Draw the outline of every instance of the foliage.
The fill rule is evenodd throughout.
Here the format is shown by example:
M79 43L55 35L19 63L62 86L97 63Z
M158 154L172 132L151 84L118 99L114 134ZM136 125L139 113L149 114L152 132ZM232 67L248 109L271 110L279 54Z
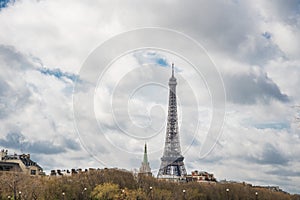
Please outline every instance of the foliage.
M104 183L100 185L98 185L96 186L91 193L91 199L96 200L111 200L120 198L121 195L119 194L120 192L119 185L111 183Z
M200 199L205 200L222 200L226 199L235 200L263 199L282 200L300 200L300 195L292 195L282 192L275 191L261 187L254 187L248 184L242 183L230 183L202 184L193 182L185 183L176 183L158 180L152 177L142 176L135 176L130 172L123 171L115 169L102 169L100 170L92 170L88 172L84 172L70 176L54 177L45 176L43 177L33 177L16 172L0 173L0 199L8 199L9 195L11 199L34 200L62 200L60 199L71 200L104 199L143 200L177 199L196 200ZM227 193L225 189L229 189Z
M148 198L147 194L142 190L140 189L137 189L133 190L125 190L125 197L124 195L122 199L129 200L147 200Z

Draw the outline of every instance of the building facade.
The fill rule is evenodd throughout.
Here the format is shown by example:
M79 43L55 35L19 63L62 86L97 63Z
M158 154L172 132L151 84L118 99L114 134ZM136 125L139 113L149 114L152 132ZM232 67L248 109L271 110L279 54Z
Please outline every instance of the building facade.
M3 149L0 154L0 171L5 172L20 172L29 175L36 176L40 175L44 175L43 169L35 162L31 160L30 155L31 154L23 154L19 155L15 154L11 155L8 155L8 151Z
M189 182L208 183L214 183L215 185L216 181L216 177L215 179L214 174L203 171L199 171L195 170L194 172L193 170L191 174L186 176L186 181Z

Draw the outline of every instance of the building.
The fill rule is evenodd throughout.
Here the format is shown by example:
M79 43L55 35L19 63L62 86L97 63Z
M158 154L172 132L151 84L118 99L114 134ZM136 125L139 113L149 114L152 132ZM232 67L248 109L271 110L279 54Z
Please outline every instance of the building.
M207 183L216 183L216 177L215 179L214 174L203 171L199 171L195 170L196 171L192 171L191 175L187 175L186 177L186 181L189 182Z
M141 166L139 170L139 174L141 175L152 176L151 169L148 161L147 150L147 145L145 142L144 150L143 163L142 161Z
M286 192L282 190L279 186L253 186L253 188L267 189L273 192L281 192L286 193Z
M177 110L176 89L177 81L174 75L174 64L172 64L172 75L169 81L169 97L168 116L165 143L164 151L163 155L161 159L161 163L157 178L166 180L171 181L178 181L185 180L186 172L185 166L183 162L184 158L181 154L181 150L179 136L178 121Z
M24 154L18 155L16 154L12 155L8 155L8 151L6 150L1 150L0 155L0 171L5 172L22 172L22 173L34 176L40 175L44 175L43 169L35 162L30 159L30 154Z
M92 168L82 170L81 168L77 169L74 169L74 168L70 170L69 169L65 169L61 170L62 169L52 170L50 172L50 176L70 176L78 174L87 173L90 171L95 171L96 169ZM97 169L97 170L101 170L99 169Z

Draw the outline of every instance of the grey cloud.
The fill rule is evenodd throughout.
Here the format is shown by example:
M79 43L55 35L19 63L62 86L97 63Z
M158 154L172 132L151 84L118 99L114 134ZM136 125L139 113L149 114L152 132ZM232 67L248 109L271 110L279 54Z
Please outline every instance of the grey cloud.
M275 0L271 2L266 2L268 3L268 7L272 9L273 13L273 15L277 16L278 18L282 20L286 23L295 25L295 24L299 26L300 24L298 23L300 10L300 1L298 0Z
M40 78L48 78L49 75L54 76L60 81L64 81L65 85L62 92L67 95L71 95L73 89L73 85L72 81L78 78L75 74L64 72L59 69L55 69L53 70L43 67L43 64L41 60L35 57L23 54L11 46L0 45L0 119L5 119L12 115L18 114L22 114L24 109L25 110L37 100L36 96L42 94L38 85L27 79L29 73L40 72ZM67 82L65 79L72 80ZM38 76L38 74L34 74Z
M235 54L237 55L235 59L238 59L242 61L242 62L246 62L252 65L256 65L261 66L267 63L269 60L279 58L279 57L286 58L285 54L270 38L272 34L264 32L265 33L257 33L251 36L249 36L245 39L244 43L241 43L239 47L239 52Z
M273 40L268 40L262 37L263 32L270 30L261 30L261 26L260 21L256 19L260 14L260 10L251 5L254 2L240 1L203 1L190 0L186 1L172 1L172 5L167 2L154 3L146 6L148 11L141 15L136 13L139 17L136 22L146 22L153 26L158 26L166 27L180 31L194 38L210 52L217 51L234 59L253 64L261 65L271 59L285 56L284 52L281 51ZM284 14L289 20L293 15L295 24L299 18L299 4L294 1L287 2L280 0L267 7L276 7L272 10L278 10L278 15L281 15L281 8L284 7ZM167 7L170 12L167 12L163 9L158 9L157 7ZM120 19L126 24L128 19L127 17ZM143 10L142 5L138 4L136 6ZM149 19L150 14L152 21L144 19Z
M129 16L123 16L119 18L121 24L127 25L130 28L153 26L158 27L166 27L172 29L177 30L189 35L205 46L209 45L212 48L227 52L234 56L237 52L238 47L245 39L248 35L253 33L257 28L252 9L249 9L249 5L243 1L205 1L189 0L185 1L175 0L171 2L167 1L156 1L142 2L134 1L134 9L132 9L132 3L129 4L125 1L119 2L116 7L122 14L122 9L127 9L131 11Z
M27 69L32 68L32 64L22 53L17 51L13 46L10 46L0 45L0 57L2 61L11 68L12 68L16 70L23 70Z
M21 76L23 75L23 71L31 67L32 67L30 63L20 52L16 51L13 47L9 46L0 45L0 66L1 64L0 71L0 119L8 116L13 113L18 112L27 104L32 94L24 82L23 78Z
M268 174L275 175L283 177L300 177L300 171L296 171L289 169L288 170L283 168L278 168L278 169L267 171L269 172L265 172Z
M220 51L233 57L238 57L239 53L239 48L247 38L250 35L256 32L257 27L253 17L253 11L251 11L248 4L241 1L237 2L223 1L224 2L216 1L200 1L192 0L190 1L178 1L170 6L168 9L172 11L167 14L161 14L161 19L166 26L175 29L181 30L190 35L203 45L208 47L212 50L213 49Z
M21 149L26 152L32 153L51 154L55 154L64 152L66 151L62 147L56 146L52 144L48 141L27 141L25 140L25 136L21 133L17 131L15 132L11 132L7 134L5 139L0 139L0 145L6 147L6 148Z
M23 151L31 153L46 154L56 154L63 153L67 151L67 149L75 150L79 150L81 146L74 141L69 139L63 139L63 143L59 145L54 144L47 140L28 141L24 135L19 131L13 131L15 132L10 132L7 134L5 139L0 139L0 145L6 148L19 149L23 150Z
M80 144L79 144L75 141L71 139L64 138L63 141L65 147L72 150L80 150L81 148Z
M31 143L26 143L24 144L25 148L24 150L27 150L25 151L35 153L52 154L57 154L66 152L66 149L61 146L59 146L55 145L48 141L35 141Z
M261 21L256 18L261 14L260 10L255 7L251 1L198 1L194 0L180 1L175 0L171 3L163 1L152 1L145 6L145 2L141 3L135 3L135 9L127 8L131 10L131 16L139 16L138 18L124 17L120 18L122 24L130 25L134 19L134 24L139 27L151 26L160 27L165 27L180 31L194 38L207 49L209 53L217 52L242 62L260 65L272 59L280 57L285 57L285 53L281 51L273 40L268 40L261 35L269 29L262 30L261 25ZM289 4L279 0L276 4L280 9L280 4ZM287 14L292 7L285 5ZM128 7L127 3L119 7ZM169 12L164 9L161 7L166 7Z
M287 165L289 161L289 160L283 153L279 151L276 147L269 143L267 143L266 145L265 143L261 156L257 157L252 157L250 160L260 164L277 165Z
M12 46L10 46L0 45L0 59L3 63L4 64L9 67L10 71L12 69L17 70L26 70L30 69L35 70L46 76L53 76L60 80L65 81L65 79L71 80L72 82L81 80L78 80L78 76L76 74L63 71L62 70L58 68L52 69L46 68L43 63L40 59L31 55L29 56L24 55ZM20 73L19 71L17 72Z
M288 102L289 98L287 95L282 93L279 88L266 74L261 72L257 73L251 72L247 74L228 74L224 76L224 80L226 89L227 97L228 100L234 103L243 104L254 104L259 102L268 103L273 99L283 102Z
M9 116L9 115L14 113L24 107L28 102L31 95L32 95L29 89L25 87L18 88L14 88L9 85L6 81L0 79L0 119Z

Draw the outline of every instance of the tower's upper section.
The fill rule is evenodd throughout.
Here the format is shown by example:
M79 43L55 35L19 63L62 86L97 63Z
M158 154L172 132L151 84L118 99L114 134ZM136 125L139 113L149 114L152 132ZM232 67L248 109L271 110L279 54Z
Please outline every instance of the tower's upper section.
M174 76L174 65L172 62L172 75L170 79L169 78L169 83L170 87L171 85L175 85L176 87L177 83L176 78Z

